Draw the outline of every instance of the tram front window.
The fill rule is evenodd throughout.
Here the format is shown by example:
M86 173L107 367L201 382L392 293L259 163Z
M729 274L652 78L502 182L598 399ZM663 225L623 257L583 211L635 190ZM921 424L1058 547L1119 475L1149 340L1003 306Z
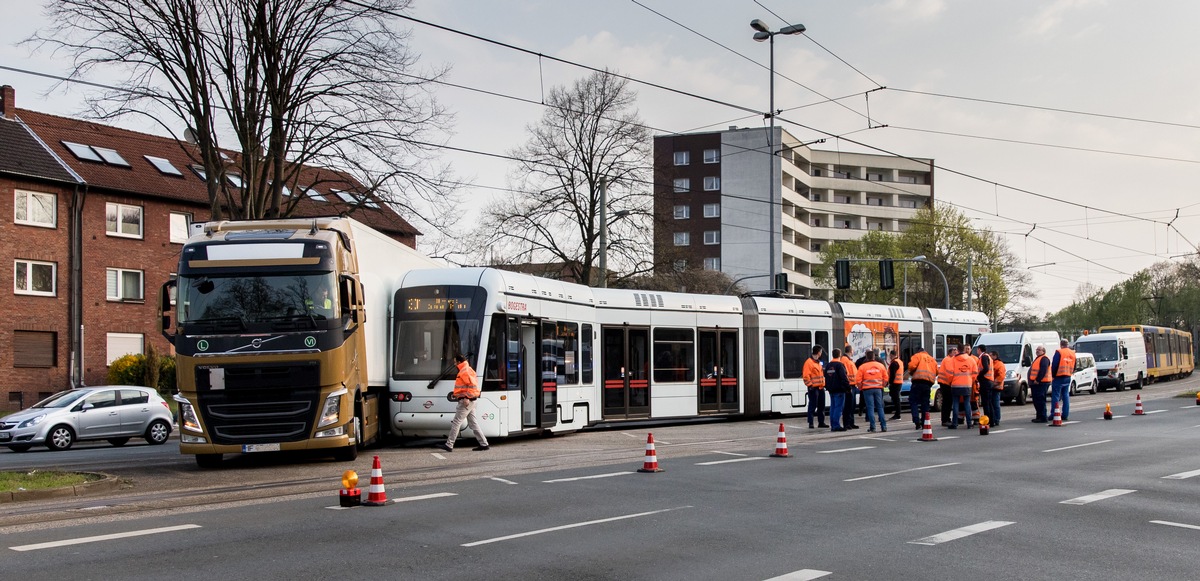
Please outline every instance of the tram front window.
M397 319L393 344L394 353L393 366L394 379L432 380L443 376L453 369L455 354L462 353L473 368L478 369L478 356L481 344L483 324L482 310L484 290L472 287L419 287L399 290L396 295L396 307Z

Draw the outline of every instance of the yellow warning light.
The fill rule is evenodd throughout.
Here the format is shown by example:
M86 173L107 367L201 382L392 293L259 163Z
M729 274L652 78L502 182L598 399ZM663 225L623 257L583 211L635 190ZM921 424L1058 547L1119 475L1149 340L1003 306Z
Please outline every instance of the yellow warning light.
M989 416L983 415L979 418L979 423L983 426L988 426L990 422Z
M359 478L357 474L354 470L346 470L343 474L341 479L342 485L344 489L351 489L357 486Z

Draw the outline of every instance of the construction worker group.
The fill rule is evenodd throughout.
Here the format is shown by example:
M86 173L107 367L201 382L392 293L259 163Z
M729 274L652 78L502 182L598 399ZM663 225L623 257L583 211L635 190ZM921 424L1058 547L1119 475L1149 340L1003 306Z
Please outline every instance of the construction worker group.
M817 345L803 366L802 378L807 388L807 419L809 428L826 428L838 432L861 428L855 422L856 401L860 402L870 432L888 430L887 419L901 420L900 389L906 375L910 379L909 408L914 429L922 429L925 415L930 411L934 383L938 384L942 425L950 429L970 428L986 416L991 427L1000 427L1002 418L1001 401L1007 369L996 351L988 351L985 346L976 346L974 354L969 346L950 346L945 358L939 363L921 347L917 347L906 367L894 349L887 356L870 348L857 360L852 359L852 346L834 350L826 357L824 347ZM1069 418L1069 388L1075 367L1075 353L1063 339L1052 359L1047 356L1044 347L1039 346L1027 377L1035 412L1034 423L1048 423L1046 396L1051 395L1051 411L1061 408L1061 421ZM885 414L883 392L887 388L894 408L891 417ZM825 423L826 393L830 402L829 425Z

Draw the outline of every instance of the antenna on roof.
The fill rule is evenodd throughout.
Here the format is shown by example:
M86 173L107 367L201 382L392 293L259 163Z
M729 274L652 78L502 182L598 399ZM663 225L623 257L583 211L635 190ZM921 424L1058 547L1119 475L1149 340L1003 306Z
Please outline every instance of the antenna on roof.
M197 138L195 130L191 127L187 127L184 132L184 138L188 143L193 145L197 144Z

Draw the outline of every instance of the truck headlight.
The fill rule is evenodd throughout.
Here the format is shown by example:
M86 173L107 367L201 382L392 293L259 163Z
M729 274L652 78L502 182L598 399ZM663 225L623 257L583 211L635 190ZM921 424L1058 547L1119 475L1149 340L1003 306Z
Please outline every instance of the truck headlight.
M172 398L178 403L180 428L196 432L202 432L201 425L194 408L188 400L177 394Z
M47 416L47 414L41 414L37 416L24 421L20 423L17 427L20 428L25 428L35 426L43 421Z
M1010 370L1006 372L1006 380L1015 379L1018 377L1018 372L1015 370Z
M345 389L340 389L331 394L326 398L320 415L320 419L316 427L318 428L330 425L337 422L340 415L340 405L342 397L349 392Z

